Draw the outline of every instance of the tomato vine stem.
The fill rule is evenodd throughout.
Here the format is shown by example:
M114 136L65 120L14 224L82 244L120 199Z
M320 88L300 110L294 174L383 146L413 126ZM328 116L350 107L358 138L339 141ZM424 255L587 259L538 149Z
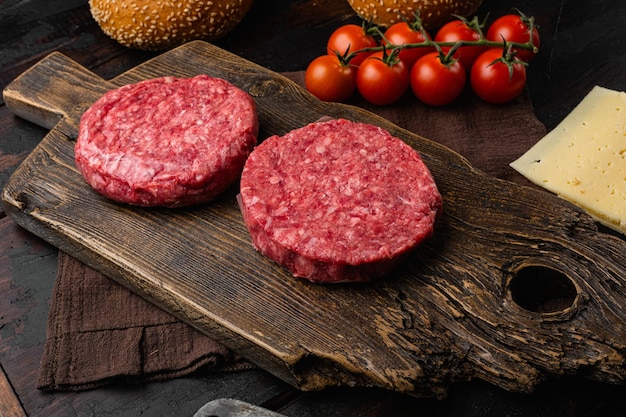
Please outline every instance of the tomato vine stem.
M528 25L529 40L523 43L517 42L510 42L505 40L499 41L491 41L487 39L483 33L482 28L484 24L479 23L477 16L470 21L459 17L459 19L469 26L475 29L479 35L481 39L471 41L467 40L461 40L453 42L441 42L435 41L429 38L422 42L416 43L407 43L400 45L387 42L382 45L364 48L350 52L348 49L342 56L344 62L349 63L351 59L361 53L371 53L383 51L390 53L404 49L429 47L438 49L448 47L452 48L448 52L448 58L452 56L459 48L467 46L475 46L489 48L503 48L503 56L510 60L514 55L513 50L526 50L534 53L538 53L539 49L532 41L532 33L536 27L534 17L527 17L523 13L519 12L523 19ZM421 25L421 20L417 12L415 18L417 23L406 23L419 30L424 31ZM380 36L384 37L379 28L375 28ZM369 22L369 31L372 31L371 22Z
M450 51L454 53L459 47L470 46L495 47L503 48L507 50L520 49L531 51L536 54L539 50L531 41L524 43L501 41L491 41L484 39L473 41L440 42L429 40L418 43L408 43L400 45L390 44L364 48L351 52L344 56L345 61L349 61L355 56L361 53L370 53L382 51L384 48L388 53L395 50L424 47L452 47Z

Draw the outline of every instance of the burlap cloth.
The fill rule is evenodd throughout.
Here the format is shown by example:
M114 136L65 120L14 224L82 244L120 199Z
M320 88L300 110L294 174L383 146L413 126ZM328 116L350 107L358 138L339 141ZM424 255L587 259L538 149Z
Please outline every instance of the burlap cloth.
M48 390L77 390L93 388L115 381L142 382L178 377L198 371L227 371L245 369L253 366L218 343L66 254L60 252L58 274L53 291L47 329L47 337L38 380L38 388ZM509 167L509 163L517 158L545 134L545 128L535 117L531 103L526 93L508 105L494 106L482 102L467 91L458 103L444 108L432 108L422 105L409 95L398 104L388 107L371 106L356 98L353 103L379 114L398 125L425 137L443 144L463 155L476 167L493 176L525 184L526 180ZM302 85L303 72L285 74Z

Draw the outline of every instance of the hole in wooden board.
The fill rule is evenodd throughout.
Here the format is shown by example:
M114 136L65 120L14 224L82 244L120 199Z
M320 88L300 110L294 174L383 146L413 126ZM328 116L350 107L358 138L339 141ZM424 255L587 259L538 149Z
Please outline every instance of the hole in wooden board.
M550 313L564 310L572 306L577 296L577 291L573 282L564 274L551 268L543 266L528 266L519 270L510 281L509 289L514 302L521 307L529 311L540 313Z

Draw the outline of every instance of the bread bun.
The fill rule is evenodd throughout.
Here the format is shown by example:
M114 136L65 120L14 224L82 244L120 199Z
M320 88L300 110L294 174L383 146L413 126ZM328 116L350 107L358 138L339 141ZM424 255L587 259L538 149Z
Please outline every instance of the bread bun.
M127 47L146 50L159 50L168 49L196 39L213 40L224 36L236 27L251 7L253 0L215 0L211 1L195 0L89 0L91 14L105 34Z
M476 11L482 2L482 0L348 0L349 4L360 17L367 21L371 21L377 25L387 27L395 23L402 21L403 16L406 20L413 21L415 12L419 10L424 27L431 29L438 28L448 21L454 19L453 15L458 15L466 17L470 15Z

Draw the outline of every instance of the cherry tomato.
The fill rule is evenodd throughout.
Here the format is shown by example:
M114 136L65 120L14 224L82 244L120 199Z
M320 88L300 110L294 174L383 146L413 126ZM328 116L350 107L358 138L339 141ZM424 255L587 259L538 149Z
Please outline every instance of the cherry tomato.
M346 24L336 29L329 38L327 44L327 53L330 55L335 55L338 53L343 56L347 51L352 52L365 48L378 46L375 38L368 33L364 27L354 24ZM349 62L356 66L360 65L367 57L370 53L359 53Z
M487 31L486 38L491 41L502 41L504 39L509 42L524 43L528 42L532 40L532 44L538 48L540 45L540 37L537 28L533 26L532 37L531 39L529 19L525 16L521 15L508 14L500 17L493 22ZM528 50L520 49L516 51L516 55L521 61L530 62L535 56L535 52Z
M440 28L435 37L435 42L479 41L481 37L479 32L475 29L471 27L463 20L458 19L449 22ZM459 60L465 69L469 71L474 61L486 48L481 46L463 46L458 49L454 55L455 58ZM443 53L447 53L452 47L441 47Z
M349 65L343 64L336 55L323 55L314 59L307 68L305 74L305 85L308 91L319 99L324 101L341 102L345 101L354 93L356 86L356 67Z
M458 60L453 60L450 62L445 62L445 56L437 52L432 52L422 57L416 62L411 71L410 82L411 88L413 92L418 99L426 104L433 106L441 106L446 105L454 101L460 95L464 88L466 83L466 72Z
M523 90L526 82L526 69L524 63L513 57L503 57L503 50L498 48L494 48L486 51L477 58L471 70L470 77L472 88L477 95L485 101L494 104L499 104L508 102L519 96ZM509 70L510 65L511 73Z
M409 86L410 73L407 67L397 56L391 58L382 51L371 55L362 63L357 72L357 88L362 97L372 104L379 105L387 105L396 101L405 93Z
M422 32L419 28L415 28L407 22L398 22L389 27L384 33L383 44L402 45L412 43L421 43L432 38L430 36L427 32ZM434 47L418 47L414 48L409 48L401 50L398 57L406 64L408 68L411 68L416 61L421 57L433 51Z

